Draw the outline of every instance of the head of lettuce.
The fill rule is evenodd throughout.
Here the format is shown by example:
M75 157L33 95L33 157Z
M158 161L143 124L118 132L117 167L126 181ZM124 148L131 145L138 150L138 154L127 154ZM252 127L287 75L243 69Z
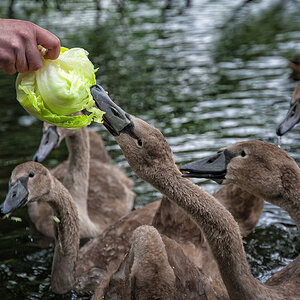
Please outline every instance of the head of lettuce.
M95 72L97 71L87 56L89 54L84 49L78 48L67 49L62 47L59 57L55 60L51 60L43 59L43 67L35 72L22 73L18 74L16 85L17 99L27 112L39 119L60 127L76 129L89 125L93 121L98 122L102 122L102 118L103 112L95 107L95 103L90 91L91 86L96 84ZM69 116L85 109L89 113L88 115L82 114Z

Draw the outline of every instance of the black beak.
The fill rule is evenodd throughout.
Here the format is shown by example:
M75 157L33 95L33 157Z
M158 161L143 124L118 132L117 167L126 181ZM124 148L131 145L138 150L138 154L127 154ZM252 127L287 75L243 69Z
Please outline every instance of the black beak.
M108 129L111 134L115 136L119 135L121 131L129 125L132 125L130 118L129 120L129 115L113 102L102 87L98 84L91 87L91 92L95 102L99 109L105 112L104 117L103 115L104 126Z
M18 208L23 206L27 203L28 195L27 184L28 178L19 178L13 185L11 185L7 195L4 202L1 205L1 212L4 214L10 213L17 209Z
M300 99L297 99L295 103L292 105L288 111L286 116L282 123L281 123L277 129L276 133L278 136L282 136L283 135L293 128L294 126L300 122Z
M54 149L58 146L59 142L59 135L57 131L57 127L55 126L49 126L48 129L44 130L43 129L43 133L41 141L38 149L34 155L32 160L38 162L42 162L51 152Z
M212 179L218 183L222 183L225 178L227 170L227 166L230 160L234 156L227 150L218 152L216 155L209 156L200 160L183 165L180 169L181 171L188 172L183 174L184 177L203 178Z

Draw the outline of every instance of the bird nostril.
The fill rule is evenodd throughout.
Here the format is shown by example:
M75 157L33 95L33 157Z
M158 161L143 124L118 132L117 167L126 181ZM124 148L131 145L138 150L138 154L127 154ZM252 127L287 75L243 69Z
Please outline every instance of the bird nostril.
M119 113L116 109L112 107L111 110L114 115L120 118L121 117Z
M222 152L218 152L217 154L211 157L207 160L207 163L210 164L214 162L218 159L219 159L220 155L221 157Z
M206 162L209 163L213 163L219 156L220 155L212 157Z

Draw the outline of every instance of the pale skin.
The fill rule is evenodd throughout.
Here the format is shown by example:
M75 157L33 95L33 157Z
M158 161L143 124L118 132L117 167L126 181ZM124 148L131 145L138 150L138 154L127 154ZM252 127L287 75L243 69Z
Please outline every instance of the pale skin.
M0 67L6 74L13 74L17 72L23 73L25 72L36 71L42 67L42 57L37 45L40 45L47 49L47 51L44 57L48 59L55 59L59 56L60 50L60 40L55 35L31 22L27 21L10 19L0 19Z

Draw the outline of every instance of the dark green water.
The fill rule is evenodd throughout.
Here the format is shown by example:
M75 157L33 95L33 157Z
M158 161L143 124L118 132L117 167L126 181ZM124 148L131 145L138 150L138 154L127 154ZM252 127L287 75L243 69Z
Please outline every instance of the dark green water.
M124 11L119 11L115 2L103 1L103 11L98 14L93 1L66 1L59 12L54 6L54 2L48 1L50 6L45 12L37 1L20 1L15 2L15 17L32 21L50 30L61 38L62 44L67 47L82 47L89 51L91 61L100 68L97 74L98 82L108 90L112 99L131 114L138 116L161 130L172 147L177 163L184 163L211 153L223 146L239 141L250 139L259 139L277 143L275 132L276 126L283 118L288 107L288 102L296 82L290 78L291 71L287 59L300 53L300 2L291 0L263 0L243 5L243 1L229 0L193 0L190 8L184 8L185 1L173 1L173 7L164 10L165 1L127 1ZM56 296L50 292L50 277L52 249L41 250L31 240L26 209L15 214L22 217L23 222L1 221L0 240L0 293L4 299L79 299L77 295ZM15 100L14 77L0 73L0 198L4 199L11 170L18 164L31 159L38 146L41 133L41 123L28 115ZM279 208L266 203L263 214L256 229L244 242L253 274L263 281L296 257L300 251L300 238L295 226L287 214ZM161 196L151 187L134 176L114 140L99 124L92 127L101 134L114 161L125 168L136 182L137 206L156 200ZM296 129L281 140L281 146L300 163L300 128ZM50 168L67 157L66 147L61 147L51 154L45 164ZM196 181L211 192L220 187L208 181ZM0 17L6 17L8 1L0 1Z

